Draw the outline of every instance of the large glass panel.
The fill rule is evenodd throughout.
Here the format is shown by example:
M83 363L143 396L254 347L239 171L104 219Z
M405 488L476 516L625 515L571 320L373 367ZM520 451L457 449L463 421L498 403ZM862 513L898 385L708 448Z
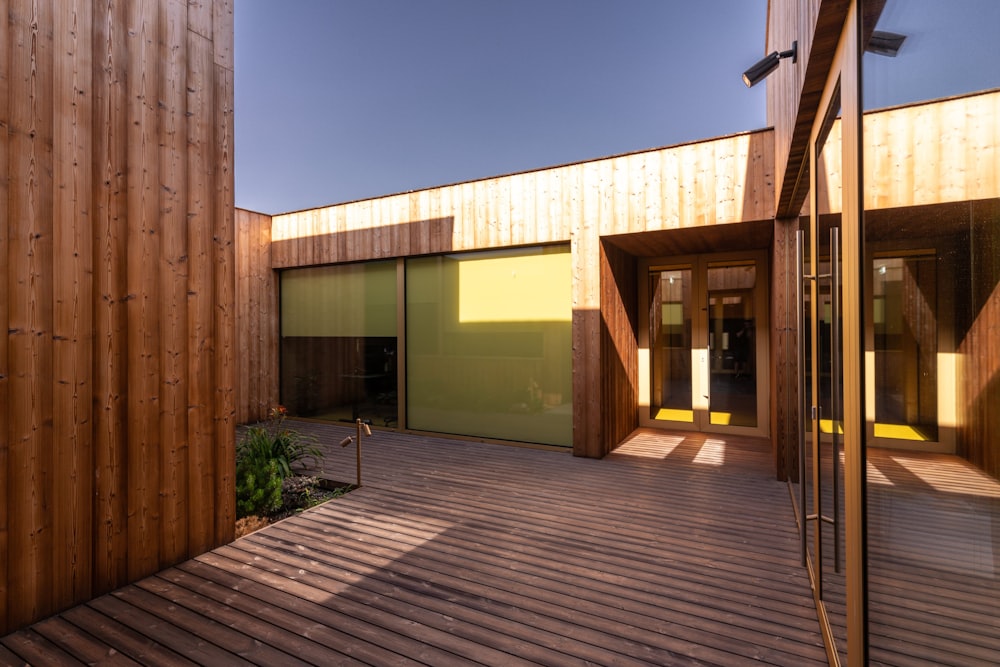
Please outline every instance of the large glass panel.
M871 664L1000 664L1000 421L1000 144L1000 39L1000 3L990 0L890 0L867 3L865 35L870 37L863 63L865 117L863 127L865 276L866 412L868 643ZM881 48L894 35L899 48Z
M407 350L407 426L414 429L563 446L572 446L572 409L571 276L569 246L557 246L409 259L406 264Z
M756 283L756 265L752 262L709 266L707 273L708 342L710 356L710 381L709 404L711 424L757 427L756 354L754 295Z
M397 371L396 264L392 261L286 270L281 275L281 365L280 388L282 402L292 415L351 422L360 417L377 425L392 426L397 422Z
M654 419L692 423L694 419L692 400L692 329L691 306L692 272L690 268L650 271L650 346L652 358L650 417Z
M814 582L841 661L847 656L846 581L844 575L844 515L843 401L842 362L843 355L841 315L843 309L841 236L843 201L840 170L843 153L838 92L824 112L825 119L815 148L814 201L816 210L811 213L809 263L816 270L808 273L806 305L807 309L806 327L809 338L806 346L808 389L806 468L807 543Z

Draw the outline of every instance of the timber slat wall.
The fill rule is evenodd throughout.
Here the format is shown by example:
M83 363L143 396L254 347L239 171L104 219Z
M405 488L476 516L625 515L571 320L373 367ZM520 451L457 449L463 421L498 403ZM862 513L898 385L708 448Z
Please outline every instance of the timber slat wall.
M787 59L768 77L767 116L769 125L774 128L775 149L775 191L776 213L780 218L797 214L808 192L806 177L808 169L808 142L814 119L818 113L823 89L834 58L842 27L850 4L849 0L769 0L768 23L765 53L790 49L793 41L797 41L797 63Z
M1000 442L1000 333L1000 254L996 250L1000 245L1000 197L989 201L972 203L970 207L972 250L971 265L976 268L972 277L973 321L959 346L959 357L965 361L962 376L965 382L959 388L962 404L966 406L965 420L959 425L959 452L968 460L1000 480L1000 448L996 443Z
M234 524L233 463L235 316L232 141L232 0L199 1L171 0L125 3L84 0L0 0L0 321L8 334L0 348L0 634L201 552L231 538Z
M602 372L611 364L622 365L618 359L602 358L602 353L616 349L635 332L609 332L616 345L602 347L601 278L601 236L605 236L763 220L773 218L773 160L771 131L760 131L581 163L274 216L271 228L271 267L275 269L303 266L570 241L573 257L574 453L601 457L619 442L630 416L614 426L601 422L604 411L622 414L623 405L606 403L623 399L601 395ZM250 376L267 378L262 383L276 391L268 405L277 402L277 365L251 367ZM247 395L240 398L240 414L253 418L261 399ZM277 334L263 323L258 329L264 337ZM241 321L240 332L257 326ZM260 315L247 310L247 318Z
M271 407L277 405L279 389L278 337L279 333L278 288L275 272L271 268L271 216L240 209L236 211L237 319L241 324L237 329L239 356L237 367L237 422L243 424L265 419Z
M602 428L612 446L624 440L639 426L638 405L638 271L636 258L611 244L603 243L601 250L601 356L605 363L600 379L602 387Z

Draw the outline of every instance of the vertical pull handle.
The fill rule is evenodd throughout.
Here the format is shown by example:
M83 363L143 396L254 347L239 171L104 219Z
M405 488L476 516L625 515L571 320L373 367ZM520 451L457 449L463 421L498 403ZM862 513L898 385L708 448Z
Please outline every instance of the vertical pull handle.
M839 573L841 569L840 504L840 445L837 421L841 419L841 355L840 294L839 228L833 227L830 231L830 242L831 318L831 402L832 446L833 518L835 571Z
M796 313L796 350L798 362L797 383L799 406L799 418L797 422L800 502L800 541L802 566L806 567L807 557L807 531L806 508L807 494L806 481L805 444L805 420L807 415L805 385L805 349L804 336L805 332L804 269L804 234L802 230L796 230L796 254L795 263L796 269L795 291Z

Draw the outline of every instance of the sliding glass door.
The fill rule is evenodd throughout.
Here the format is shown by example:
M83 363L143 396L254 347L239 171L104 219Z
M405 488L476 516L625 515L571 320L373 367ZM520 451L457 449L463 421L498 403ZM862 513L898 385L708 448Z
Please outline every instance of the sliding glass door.
M883 0L865 3L864 108L864 239L866 400L867 646L871 665L947 664L1000 665L1000 407L1000 102L1000 46L995 34L1000 23L1000 4L992 0ZM894 36L896 48L890 53L873 48Z

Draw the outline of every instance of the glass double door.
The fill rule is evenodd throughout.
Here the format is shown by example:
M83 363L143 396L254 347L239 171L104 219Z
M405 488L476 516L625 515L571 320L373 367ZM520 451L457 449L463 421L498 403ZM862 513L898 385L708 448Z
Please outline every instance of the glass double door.
M766 261L756 253L724 256L702 256L650 262L642 268L640 277L644 286L645 318L642 328L645 361L640 396L640 423L645 426L691 430L736 432L751 435L765 435L766 427L767 355Z

